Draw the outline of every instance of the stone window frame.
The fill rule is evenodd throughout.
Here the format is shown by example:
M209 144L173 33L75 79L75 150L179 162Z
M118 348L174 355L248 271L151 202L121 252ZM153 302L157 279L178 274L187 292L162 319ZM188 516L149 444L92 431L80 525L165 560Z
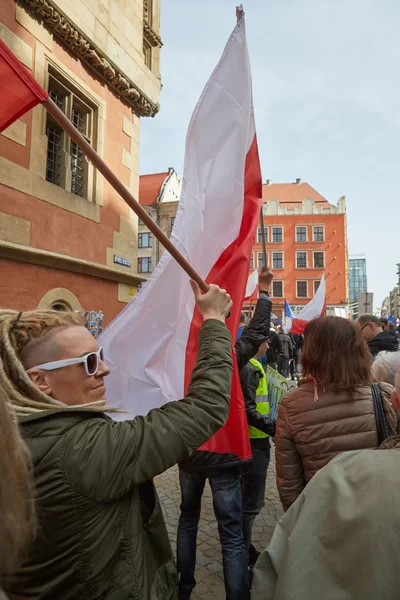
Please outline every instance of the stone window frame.
M296 225L296 243L304 243L308 241L308 229L307 225ZM301 239L299 239L299 229L305 230L305 240ZM301 233L300 236L302 235Z
M274 279L272 283L272 298L284 298L284 281L282 280L276 280ZM275 295L275 286L276 284L280 284L282 287L282 291L281 295Z
M100 208L103 204L103 197L104 183L103 178L98 170L94 169L93 185L94 191L92 200L79 197L51 183L46 180L46 166L47 144L46 128L47 114L44 108L38 106L33 112L32 126L30 170L34 179L32 183L35 190L35 196L54 205L99 223L100 219ZM48 89L48 79L50 70L60 74L62 78L68 82L90 100L91 105L96 107L97 113L97 120L93 133L93 138L96 144L96 152L103 157L104 150L106 111L106 102L99 96L70 69L54 56L52 52L40 44L36 42L35 63L35 78L44 89Z
M51 310L56 305L63 305L68 310L81 312L83 310L81 305L77 297L69 290L65 288L55 288L48 291L41 299L38 305L37 310Z
M63 113L71 120L74 108L80 108L86 115L85 131L83 135L96 151L97 149L96 141L97 117L97 107L85 93L72 83L65 79L62 72L58 69L54 69L53 66L49 66L47 76L47 90L49 91L51 85L53 89L58 91L64 94L65 102ZM60 186L53 182L53 184L85 200L95 203L95 191L94 182L95 170L91 162L84 156L84 195L75 194L72 190L73 183L72 168L72 157L71 146L73 142L65 132L63 131L61 145L62 149L61 153L62 157L61 180ZM46 131L49 124L57 126L53 118L47 114L46 117ZM46 178L47 182L48 150L49 142L47 142L46 173Z
M275 251L277 252L272 252L272 269L275 270L283 270L285 262L284 261L284 252L282 251ZM276 264L280 263L281 261L281 266L276 266ZM280 259L276 256L280 254ZM276 259L277 263L274 262Z
M257 236L257 243L262 243L262 236L261 227L258 227ZM265 242L268 243L268 227L264 227Z
M275 226L271 226L271 239L270 243L283 244L284 242L284 227L281 225L273 225ZM282 238L278 241L277 242L274 238L276 234L275 231L276 231L280 230L280 238Z
M143 257L138 257L138 267L137 272L140 273L151 273L152 271L152 257L145 256ZM142 261L147 261L148 270L143 270Z
M258 252L257 255L257 268L260 269L264 266L263 263L263 258L264 260L263 253L264 252ZM269 265L269 254L267 251L266 255L267 261L267 268Z
M309 297L308 292L309 294L308 285L308 281L306 280L296 280L296 298L307 298ZM306 295L299 295L299 284L305 284Z
M296 251L296 269L308 269L308 252L306 251L302 250L300 251ZM305 255L306 263L305 261L305 266L299 266L299 255Z
M153 237L151 232L147 232L139 232L138 235L138 248L152 248L152 239ZM144 235L147 240L146 244L143 243Z
M326 265L325 251L319 250L317 251L313 251L313 268L316 269L325 269ZM316 265L316 255L322 255L322 265Z

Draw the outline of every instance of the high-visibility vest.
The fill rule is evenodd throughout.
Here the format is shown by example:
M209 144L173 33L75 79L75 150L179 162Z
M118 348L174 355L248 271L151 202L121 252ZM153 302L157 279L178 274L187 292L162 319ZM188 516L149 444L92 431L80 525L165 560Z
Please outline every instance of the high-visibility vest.
M267 379L263 368L260 362L254 358L249 361L256 370L260 372L259 383L256 392L256 407L258 412L263 415L267 415L270 414L270 407L268 399L268 388ZM250 439L256 439L267 438L269 435L254 427L249 425L248 430Z

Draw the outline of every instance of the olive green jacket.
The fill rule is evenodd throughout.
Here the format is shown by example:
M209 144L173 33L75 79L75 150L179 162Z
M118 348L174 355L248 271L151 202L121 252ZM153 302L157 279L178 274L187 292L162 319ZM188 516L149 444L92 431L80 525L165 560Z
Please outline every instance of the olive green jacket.
M53 410L21 419L22 432L32 454L35 476L39 530L26 562L4 589L10 600L34 599L47 600L169 600L176 599L178 579L166 528L152 478L186 458L222 426L228 417L232 367L231 338L226 326L217 320L207 320L200 330L197 364L185 399L167 404L131 421L114 422L102 413L85 410Z

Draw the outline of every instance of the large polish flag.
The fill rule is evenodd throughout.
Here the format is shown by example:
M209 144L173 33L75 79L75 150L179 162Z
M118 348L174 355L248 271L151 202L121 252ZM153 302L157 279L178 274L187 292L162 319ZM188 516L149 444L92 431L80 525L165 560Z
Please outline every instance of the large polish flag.
M246 39L245 21L243 16L235 28L214 71L205 87L192 117L187 134L182 192L171 240L207 283L214 283L228 290L233 300L232 314L226 322L235 340L249 269L249 261L260 211L262 192L262 182L254 120L251 75ZM184 397L196 359L198 334L202 319L197 310L187 276L168 253L164 252L161 260L147 283L103 333L100 339L112 370L107 383L107 403L122 409L127 413L112 416L119 420L146 414L152 409ZM227 423L201 449L227 453L233 452L243 459L251 456L243 398L235 359L230 412Z
M314 297L292 320L290 331L296 334L300 334L304 333L305 328L308 322L323 315L326 309L326 283L324 274L322 274L321 282Z

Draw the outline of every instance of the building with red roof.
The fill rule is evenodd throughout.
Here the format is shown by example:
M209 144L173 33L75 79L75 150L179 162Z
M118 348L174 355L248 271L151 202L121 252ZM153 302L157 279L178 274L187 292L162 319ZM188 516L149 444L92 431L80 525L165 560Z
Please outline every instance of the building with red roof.
M341 197L335 206L330 203L308 183L297 180L293 183L273 183L268 179L263 186L263 208L268 262L275 274L272 291L273 309L277 322L283 317L285 298L296 313L314 297L323 272L327 282L327 313L347 316L348 304L348 263L345 197ZM258 229L251 259L251 271L262 266L263 262L261 228Z
M148 174L140 176L139 185L139 202L156 222L165 234L170 237L174 223L181 191L181 182L177 174L173 168L169 168L167 172L152 174ZM137 270L140 275L147 278L154 269L162 254L163 248L159 242L151 233L139 218L138 233L138 263Z

